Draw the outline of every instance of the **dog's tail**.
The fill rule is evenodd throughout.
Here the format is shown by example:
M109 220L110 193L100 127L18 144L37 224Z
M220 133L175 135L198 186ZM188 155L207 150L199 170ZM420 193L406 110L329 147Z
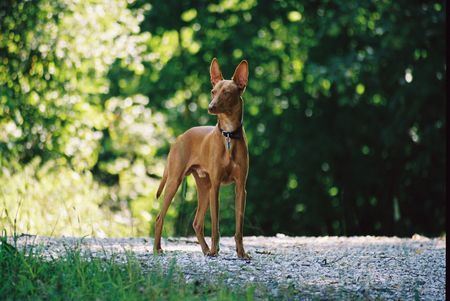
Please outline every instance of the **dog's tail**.
M157 191L156 198L158 199L162 192L166 183L167 179L167 166L164 171L163 176L160 183L159 187Z

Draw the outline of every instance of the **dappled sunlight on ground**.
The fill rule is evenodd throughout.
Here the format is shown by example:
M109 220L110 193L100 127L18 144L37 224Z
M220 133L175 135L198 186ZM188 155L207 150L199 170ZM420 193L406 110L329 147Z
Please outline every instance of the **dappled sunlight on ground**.
M238 287L248 285L257 285L263 287L265 292L275 296L286 296L286 291L294 298L351 298L412 299L416 297L429 300L445 300L445 261L446 237L432 239L417 235L409 238L364 236L360 237L291 237L279 234L275 237L249 236L244 238L244 245L252 260L238 260L235 251L234 237L221 237L220 242L220 252L218 257L211 258L203 255L195 237L167 238L162 240L164 254L159 256L153 255L152 238L82 238L64 237L58 238L40 237L25 235L18 238L17 243L19 247L28 247L36 246L49 258L57 258L70 249L80 248L87 259L97 257L106 259L113 258L120 262L125 262L130 258L136 258L144 270L156 266L166 269L173 264L183 273L187 281L203 281L212 282L222 280L231 287ZM205 241L211 242L208 236Z

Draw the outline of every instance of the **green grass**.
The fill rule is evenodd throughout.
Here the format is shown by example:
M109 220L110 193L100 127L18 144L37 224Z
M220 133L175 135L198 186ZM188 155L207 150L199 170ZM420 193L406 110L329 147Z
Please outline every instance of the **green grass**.
M0 252L0 300L7 300L253 300L255 289L251 287L239 290L232 290L220 284L187 283L173 262L167 270L157 266L144 270L137 259L131 253L127 254L127 259L125 263L121 263L114 259L102 259L91 256L83 256L79 249L69 250L61 257L54 259L45 258L42 253L35 248L16 248L13 243L7 243L5 234L1 237Z

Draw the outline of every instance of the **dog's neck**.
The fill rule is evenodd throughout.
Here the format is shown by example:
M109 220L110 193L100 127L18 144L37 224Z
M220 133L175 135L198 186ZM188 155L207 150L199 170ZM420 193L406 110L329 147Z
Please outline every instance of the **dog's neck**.
M243 120L243 103L241 98L240 103L240 105L236 105L234 109L232 111L225 113L221 113L217 115L218 117L218 126L219 126L221 130L228 132L233 132L239 128L242 124Z

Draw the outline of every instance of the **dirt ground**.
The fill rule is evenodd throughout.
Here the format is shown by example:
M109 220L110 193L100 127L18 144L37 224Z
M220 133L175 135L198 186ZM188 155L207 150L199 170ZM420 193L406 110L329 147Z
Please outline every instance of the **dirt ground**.
M103 239L89 238L53 238L34 236L23 236L18 240L21 245L40 245L48 256L59 257L66 249L79 244L84 251L97 257L108 257L114 254L120 260L125 260L125 252L131 250L144 268L155 266L167 267L174 263L189 282L220 281L226 285L241 288L251 284L257 287L256 294L258 299L290 299L313 300L355 299L370 300L379 299L386 300L446 300L445 288L446 284L446 238L431 239L416 235L411 238L383 237L290 237L280 234L275 237L244 237L244 244L252 259L248 261L237 259L235 252L234 238L223 236L220 240L220 253L217 258L204 257L194 237L163 239L164 256L154 256L152 252L152 240L148 238L107 238Z

